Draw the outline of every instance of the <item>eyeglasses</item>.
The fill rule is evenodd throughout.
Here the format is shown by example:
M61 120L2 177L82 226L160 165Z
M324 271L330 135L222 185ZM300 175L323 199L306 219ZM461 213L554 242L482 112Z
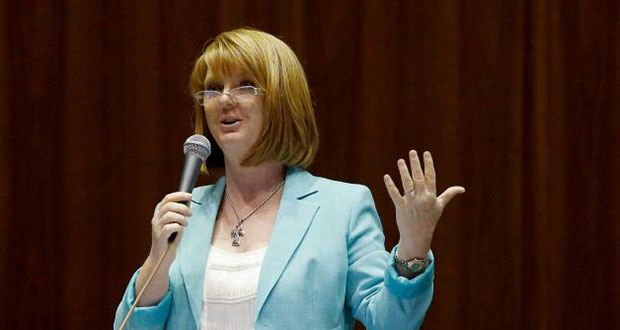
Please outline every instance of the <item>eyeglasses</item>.
M219 97L224 95L228 95L231 100L235 103L252 101L255 97L265 93L261 88L259 88L252 86L242 86L232 89L227 92L221 92L214 90L204 90L197 92L194 96L195 101L201 106L205 106Z

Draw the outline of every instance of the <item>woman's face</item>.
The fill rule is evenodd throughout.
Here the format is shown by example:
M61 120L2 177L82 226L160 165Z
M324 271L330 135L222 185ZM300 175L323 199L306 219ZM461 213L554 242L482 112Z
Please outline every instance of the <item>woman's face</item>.
M226 158L240 160L246 156L248 150L257 140L261 132L263 124L263 114L264 98L262 94L245 97L231 98L230 94L225 94L210 99L205 103L204 111L209 131L223 151ZM236 88L244 86L257 86L254 82L240 70L234 70L230 76L216 77L209 69L205 81L205 89L226 93Z

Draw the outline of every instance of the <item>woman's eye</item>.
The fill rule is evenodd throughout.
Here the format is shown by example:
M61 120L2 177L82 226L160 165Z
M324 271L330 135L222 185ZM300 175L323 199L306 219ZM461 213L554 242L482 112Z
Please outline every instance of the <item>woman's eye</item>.
M256 87L256 84L249 80L245 80L240 83L241 88L242 87L245 86L249 86Z
M222 91L222 87L217 85L208 85L206 88L206 90L217 91L221 92Z

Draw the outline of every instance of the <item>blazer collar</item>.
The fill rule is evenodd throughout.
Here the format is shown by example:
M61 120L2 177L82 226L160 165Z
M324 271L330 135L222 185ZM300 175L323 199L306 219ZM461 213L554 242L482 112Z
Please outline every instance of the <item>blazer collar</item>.
M318 191L315 186L316 178L306 171L296 167L289 167L286 174L284 188L275 223L261 269L257 291L255 310L255 322L258 317L273 288L279 279L291 257L307 231L319 207L318 204L302 200ZM205 270L215 221L225 186L225 178L221 177L215 185L209 186L202 190L202 195L192 198L199 203L191 203L194 211L193 219L189 219L191 230L186 230L179 247L178 258L191 310L198 329L201 315Z
M316 179L306 171L290 167L287 172L284 189L274 227L272 231L269 243L261 269L257 291L255 310L255 323L258 318L262 309L274 287L285 269L288 262L306 233L319 207L318 204L302 200L318 191L314 185Z

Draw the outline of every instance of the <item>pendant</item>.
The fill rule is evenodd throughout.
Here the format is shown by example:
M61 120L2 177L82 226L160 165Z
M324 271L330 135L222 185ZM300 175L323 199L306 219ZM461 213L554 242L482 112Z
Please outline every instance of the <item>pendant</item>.
M237 247L241 246L241 238L244 237L245 232L243 224L238 224L235 229L234 228L231 232L232 246Z

